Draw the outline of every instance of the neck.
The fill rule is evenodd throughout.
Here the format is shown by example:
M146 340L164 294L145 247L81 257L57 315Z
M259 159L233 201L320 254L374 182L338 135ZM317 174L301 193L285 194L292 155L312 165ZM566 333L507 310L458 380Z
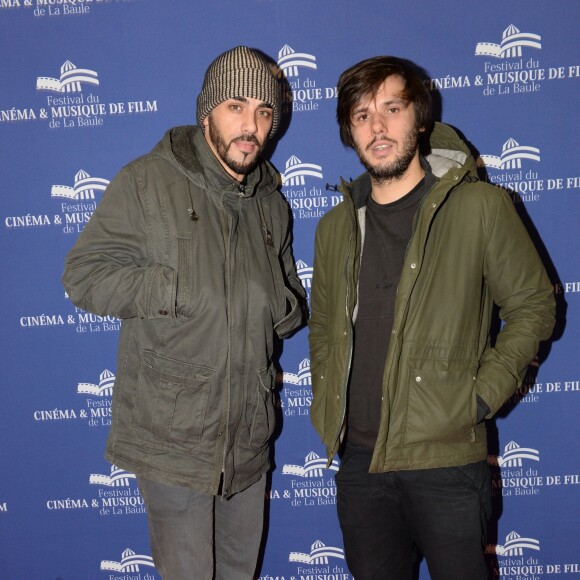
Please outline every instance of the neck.
M423 179L425 172L419 161L419 156L417 155L402 176L379 182L371 177L371 196L373 200L379 204L387 204L396 201L404 196L408 193Z

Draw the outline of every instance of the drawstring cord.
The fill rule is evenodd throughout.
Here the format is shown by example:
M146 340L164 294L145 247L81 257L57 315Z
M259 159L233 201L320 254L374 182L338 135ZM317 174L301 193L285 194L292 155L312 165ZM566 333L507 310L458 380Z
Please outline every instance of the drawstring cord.
M188 213L190 217L191 221L195 222L198 221L199 217L196 213L193 207L193 198L189 178L187 181L189 197L191 207L187 209Z

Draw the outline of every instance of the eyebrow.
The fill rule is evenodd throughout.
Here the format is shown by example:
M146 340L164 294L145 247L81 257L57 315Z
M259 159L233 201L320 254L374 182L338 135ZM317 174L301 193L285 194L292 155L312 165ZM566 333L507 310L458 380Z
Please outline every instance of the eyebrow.
M231 99L239 102L248 103L248 98L239 96L235 96ZM273 109L273 107L270 103L263 102L258 105L259 108L266 108Z
M386 106L386 107L390 106L394 104L399 104L408 105L409 101L403 97L395 97L378 103L382 106ZM368 111L368 106L359 106L354 108L351 115Z

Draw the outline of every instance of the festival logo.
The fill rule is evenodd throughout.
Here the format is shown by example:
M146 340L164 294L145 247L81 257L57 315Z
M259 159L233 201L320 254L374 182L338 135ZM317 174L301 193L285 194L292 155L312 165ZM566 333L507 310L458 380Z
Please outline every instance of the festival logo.
M322 187L306 186L306 180L312 178L323 179L322 166L311 163L304 163L297 157L293 155L285 162L285 172L281 175L282 181L282 190L293 212L294 219L320 218L331 208L342 201L342 197L337 195L329 196L324 195Z
M288 417L297 416L309 416L309 408L312 401L310 359L306 358L300 362L297 374L292 373L285 371L282 376L284 387L281 392L281 406L283 410L283 414Z
M77 394L88 394L97 397L112 396L112 393L115 380L115 375L110 371L106 369L99 375L99 382L97 385L89 383L79 383L77 387Z
M94 427L111 426L111 397L116 376L110 371L106 369L100 373L98 384L94 384L82 382L77 384L77 394L90 396L85 398L85 407L56 408L44 410L37 410L32 413L34 421L45 424L56 424L67 421L72 421Z
M524 53L531 49L542 50L541 36L534 33L522 32L512 24L503 31L500 44L489 42L477 42L474 56L492 58L484 63L485 88L483 94L487 96L529 93L540 91L542 81L547 79L546 70L540 66L540 61L532 57L524 59Z
M332 506L336 506L336 487L334 475L339 469L338 461L333 460L329 468L326 467L327 461L311 450L305 457L303 465L291 464L283 465L281 485L277 485L278 478L275 479L270 495L271 500L287 500L293 508Z
M90 484L119 488L117 487L129 487L131 480L135 480L135 475L123 469L117 467L111 464L110 475L95 474L91 474L89 480Z
M50 193L52 199L60 202L60 213L50 214L39 212L29 212L25 215L15 216L8 216L4 218L5 227L14 231L23 229L54 226L60 229L66 234L75 234L80 233L92 215L97 206L97 193L102 193L109 184L109 180L101 177L92 177L85 170L81 169L75 174L73 185L52 185Z
M98 513L100 517L110 517L147 514L144 501L136 484L136 478L134 474L112 465L110 469L110 474L90 474L88 481L90 489L80 497L71 497L70 492L65 499L50 499L46 501L46 508L50 511L69 511L74 510Z
M41 76L36 78L36 88L41 94L47 92L45 104L38 108L27 106L14 107L8 110L0 110L0 122L46 121L50 129L72 129L102 126L107 118L138 114L149 114L158 112L157 99L140 100L134 99L117 102L105 102L103 95L93 92L94 89L102 89L98 72L86 67L79 68L70 60L66 60L60 67L58 76ZM93 90L87 91L87 87Z
M86 84L95 86L99 85L98 72L88 69L80 69L67 59L60 68L60 75L58 78L44 77L38 77L36 85L37 90L44 90L59 93L76 93L82 91L82 85ZM59 105L62 100L58 100L53 103Z
M514 139L510 138L502 145L502 152L500 156L492 155L482 155L481 157L486 167L496 169L521 169L522 165L522 160L530 160L540 162L540 150L536 147L521 145Z
M475 88L481 91L484 96L522 95L528 93L538 93L545 81L562 81L566 79L580 78L580 65L572 65L543 67L538 55L542 48L542 37L534 32L522 32L513 25L509 25L503 32L499 43L489 42L476 42L474 54L479 62L484 58L482 74L467 75L464 71L454 70L447 74L440 74L434 78L427 79L425 83L429 90L434 91Z
M91 500L92 507L98 507L100 516L117 516L147 514L147 511L143 499L137 486L133 485L136 481L136 476L132 473L126 471L111 464L110 475L100 474L91 474L89 480L89 484L99 486L96 497Z
M579 473L557 474L546 474L540 467L540 450L528 447L521 447L516 441L511 441L505 446L503 455L493 456L488 456L488 462L490 466L491 476L492 494L498 496L534 496L539 494L545 489L553 488L561 486L580 485L580 477Z
M282 473L285 475L289 475L303 478L307 478L323 477L326 466L326 460L321 458L314 452L311 452L305 457L304 465L284 465ZM333 460L329 470L338 471L338 464L336 460Z
M543 565L539 563L539 559L530 554L540 551L540 542L536 539L529 537L523 537L515 531L511 531L506 537L504 545L499 544L495 545L488 545L485 551L487 555L495 555L498 560L491 565L494 567L493 573L494 577L509 578L517 577L522 579L537 578L536 574L543 573L544 569Z
M540 162L540 149L529 145L520 145L514 138L509 138L502 147L501 155L482 154L478 161L479 165L484 165L486 169L491 170L486 176L487 181L508 191L515 202L532 201L539 201L541 192L554 187L554 180L548 180L547 185L543 179L538 178L538 171L522 169L522 162Z
M478 160L478 166L485 167L487 171L485 178L489 183L507 190L514 202L532 202L541 200L542 194L560 190L580 188L580 177L559 177L543 178L539 170L535 169L532 165L541 162L540 149L530 144L521 144L512 137L504 142L501 148L501 154L482 154Z
M488 545L485 552L490 558L492 578L502 578L506 580L538 580L546 574L578 574L580 570L580 565L576 563L546 563L546 556L542 557L539 540L532 537L525 537L513 530L506 536L504 544Z
M509 25L503 32L501 42L498 44L486 42L477 43L475 53L478 56L490 56L496 58L516 58L521 57L523 48L542 49L541 36L533 33L523 33L513 25Z
M278 51L278 66L284 73L287 78L299 77L299 68L306 68L312 70L317 70L316 58L314 55L306 53L298 53L287 44Z
M283 372L283 382L287 384L294 385L311 385L310 360L306 358L299 364L298 373L294 374L289 372Z
M540 455L538 450L530 448L521 447L515 441L511 441L505 446L503 456L488 456L488 461L492 475L491 482L493 494L506 496L513 495L519 496L524 495L535 495L539 493L539 488L545 484L544 477L538 474L538 470L531 467L526 467L522 464L526 461L540 462Z
M51 189L51 197L60 198L65 198L69 200L95 200L95 191L103 192L109 184L109 180L102 178L92 177L85 171L81 169L74 175L74 186L58 185L53 185Z
M144 555L135 553L132 549L128 548L122 552L120 562L108 560L102 560L100 566L100 571L114 572L124 574L131 574L131 580L151 580L156 577L152 574L146 573L141 577L142 568L149 569L154 569L154 564L151 556ZM136 577L134 573L139 573Z
M306 292L308 303L310 303L311 286L313 273L313 267L308 265L302 260L298 260L296 263L297 274Z
M321 540L317 540L311 545L309 553L295 552L290 552L289 557L289 562L295 564L298 577L302 580L312 579L321 580L348 580L351 578L344 562L344 553L341 548L325 545Z
M530 550L540 551L540 542L536 539L521 536L513 530L506 537L504 545L491 545L486 548L486 553L494 553L501 556L523 556L525 551Z
M317 79L302 75L302 69L309 71L317 71L318 67L316 57L311 54L296 51L286 43L278 52L278 66L284 75L289 85L289 89L284 99L286 106L294 112L318 111L321 101L335 99L337 94L336 87L319 87Z
M503 468L523 467L522 466L524 460L540 461L539 451L531 448L521 448L516 442L512 441L505 446L504 456L496 456L497 465Z

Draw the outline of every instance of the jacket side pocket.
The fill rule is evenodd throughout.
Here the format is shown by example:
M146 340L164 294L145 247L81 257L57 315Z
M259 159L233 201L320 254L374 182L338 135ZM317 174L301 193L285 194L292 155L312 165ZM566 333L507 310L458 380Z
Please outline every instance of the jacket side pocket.
M256 389L255 406L250 431L249 448L260 449L264 447L268 442L273 433L275 424L274 393L275 380L274 377L274 365L270 364L267 368L258 371L258 377Z
M152 351L146 350L142 352L136 400L133 408L131 424L139 437L146 445L163 449L170 449L187 453L199 443L203 433L205 414L214 369L182 362L158 354Z
M477 406L475 388L475 369L470 369L468 365L464 365L444 360L428 360L424 361L410 361L404 431L403 436L403 445L413 445L437 442L459 443L475 441L474 427L476 420Z

